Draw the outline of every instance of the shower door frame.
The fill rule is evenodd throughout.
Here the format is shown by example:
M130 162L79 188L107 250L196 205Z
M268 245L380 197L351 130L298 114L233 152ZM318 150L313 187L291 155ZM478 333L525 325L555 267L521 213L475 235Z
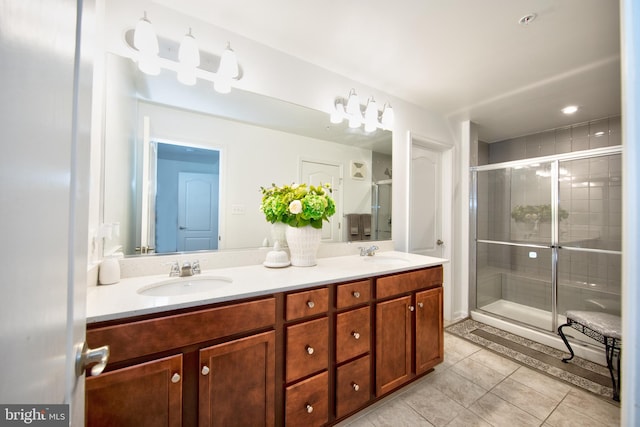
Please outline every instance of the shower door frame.
M525 247L551 249L551 330L542 329L546 332L554 332L559 326L557 309L558 287L558 252L560 248L558 229L559 220L558 216L559 196L559 162L566 161L588 159L613 155L622 153L622 145L573 152L511 161L470 167L470 219L469 284L469 304L470 310L479 310L491 316L503 318L503 316L488 312L477 306L477 249L478 243L497 244L515 247ZM479 239L477 234L478 186L477 172L532 166L536 164L551 163L551 207L552 213L550 245L542 245L523 243L508 242ZM563 249L587 252L610 253L622 254L620 252L601 249L579 248L562 247ZM533 325L510 318L504 318L508 321L520 323L529 328L540 329Z

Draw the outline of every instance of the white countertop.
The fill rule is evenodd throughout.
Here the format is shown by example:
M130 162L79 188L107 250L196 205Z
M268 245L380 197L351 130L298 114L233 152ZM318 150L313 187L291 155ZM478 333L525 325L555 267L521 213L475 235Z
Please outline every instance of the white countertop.
M200 276L227 277L233 280L230 286L223 285L218 289L193 294L167 297L146 296L136 293L141 287L170 279L169 274L128 278L112 285L89 286L87 296L87 323L93 323L215 303L272 294L326 284L359 279L439 265L449 261L444 259L393 251L378 253L372 257L363 257L356 255L327 258L319 258L316 267L302 267L270 268L260 265L203 270Z

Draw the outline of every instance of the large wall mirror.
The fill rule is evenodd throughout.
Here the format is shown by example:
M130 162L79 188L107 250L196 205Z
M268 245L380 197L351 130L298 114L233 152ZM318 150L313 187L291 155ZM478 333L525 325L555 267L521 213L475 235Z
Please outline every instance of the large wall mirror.
M141 74L130 59L109 53L106 59L103 212L103 223L113 226L113 232L105 238L105 254L121 248L127 256L145 253L171 253L188 251L250 248L273 244L274 230L259 210L261 195L259 187L297 182L309 182L309 177L319 177L332 183L338 211L327 225L326 242L391 239L392 140L390 131L378 130L368 133L361 128L351 129L345 124L331 124L326 113L237 89L228 94L218 94L208 82L200 81L194 86L186 86L177 82L173 73L164 69L158 77Z

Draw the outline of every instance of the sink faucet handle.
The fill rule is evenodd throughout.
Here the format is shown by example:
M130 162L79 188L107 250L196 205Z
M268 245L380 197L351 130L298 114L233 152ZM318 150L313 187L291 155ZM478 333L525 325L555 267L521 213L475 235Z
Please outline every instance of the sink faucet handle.
M171 267L169 275L171 277L175 277L180 276L180 269L178 261L176 261L169 263L171 266Z
M196 260L191 263L192 274L200 274L201 272L201 266L200 268L199 260Z

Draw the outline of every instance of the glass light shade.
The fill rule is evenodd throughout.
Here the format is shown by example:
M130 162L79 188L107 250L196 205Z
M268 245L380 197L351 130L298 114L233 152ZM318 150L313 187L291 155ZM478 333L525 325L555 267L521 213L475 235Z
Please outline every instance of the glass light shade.
M191 28L188 33L183 38L179 48L179 62L183 65L192 67L196 67L200 65L200 56L199 51L196 40L191 33Z
M369 131L373 130L377 127L378 121L378 110L376 101L372 97L368 103L365 111L365 115L364 119L366 127L368 125ZM373 129L370 128L373 127Z
M150 21L147 19L145 11L144 17L139 20L134 31L134 47L139 51L138 68L143 72L150 75L158 75L160 72L160 68L158 55L159 49L158 40Z
M361 115L359 99L354 89L352 89L349 94L346 109L347 114L360 116Z
M214 84L214 90L219 93L224 94L230 93L231 89L231 80L230 78L222 77L219 76L215 79Z
M388 130L392 128L393 127L394 119L394 113L393 109L390 104L386 104L383 110L382 116L382 120L381 121L384 129Z
M139 51L141 55L158 55L159 49L158 40L150 21L146 17L146 11L144 17L139 20L134 31L134 47Z
M239 73L239 69L237 59L234 51L231 49L228 43L227 46L221 57L220 64L218 71L218 75L225 78L230 79L237 77Z
M334 124L337 124L342 123L343 119L345 115L344 105L340 102L335 105L335 109L331 112L330 117L330 122Z
M160 66L159 59L157 55L146 55L141 53L138 58L138 66L139 70L149 75L156 75L160 74Z
M353 116L351 116L350 115L348 124L349 128L358 128L361 124L361 119L358 119L360 118Z

